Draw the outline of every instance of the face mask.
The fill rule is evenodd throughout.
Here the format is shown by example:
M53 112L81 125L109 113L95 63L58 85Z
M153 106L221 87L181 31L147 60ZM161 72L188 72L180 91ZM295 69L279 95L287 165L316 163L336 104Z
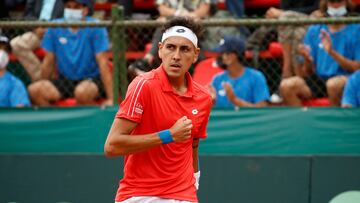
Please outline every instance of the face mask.
M347 10L345 6L343 6L338 8L328 7L327 12L328 15L332 17L338 17L345 16L347 14Z
M0 70L4 70L6 68L9 61L9 58L7 52L1 49L0 50Z
M83 18L82 11L81 9L71 9L65 8L64 13L64 17L66 21L79 21Z

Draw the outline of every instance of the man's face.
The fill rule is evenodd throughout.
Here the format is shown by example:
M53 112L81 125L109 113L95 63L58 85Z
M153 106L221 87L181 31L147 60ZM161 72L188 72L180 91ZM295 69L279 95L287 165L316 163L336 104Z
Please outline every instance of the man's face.
M200 49L195 47L191 41L183 37L174 36L166 39L163 43L159 43L159 56L162 60L163 66L168 76L175 78L184 76L189 69L192 64L195 63L198 57Z
M71 10L75 11L73 10L81 11L81 13L82 17L86 16L88 14L88 10L87 7L82 4L79 3L75 1L70 0L65 3L65 10ZM66 14L66 11L65 12Z

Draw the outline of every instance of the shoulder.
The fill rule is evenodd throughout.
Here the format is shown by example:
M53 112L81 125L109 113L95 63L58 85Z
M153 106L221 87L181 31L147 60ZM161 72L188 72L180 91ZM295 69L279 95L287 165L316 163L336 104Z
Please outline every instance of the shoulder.
M12 83L12 85L16 85L19 86L23 85L22 81L15 76L11 73L10 72L6 72L5 77L8 81Z
M151 87L149 88L156 86L158 81L159 80L154 71L150 71L142 75L140 75L134 78L130 84L129 87L136 88L137 86L146 87Z
M359 70L355 72L349 77L349 80L353 81L360 82L360 70Z
M226 69L225 71L218 73L213 76L213 80L215 81L216 80L224 80L222 79L226 78L227 73Z
M203 100L210 102L208 103L212 103L212 99L210 94L208 90L203 86L194 81L193 82L193 86L195 94L197 97L201 97L201 99L205 99Z
M245 69L246 73L250 75L255 77L260 78L264 77L264 74L260 71L250 67L245 67Z
M317 25L313 25L309 26L307 33L310 34L314 34L319 33L321 29L325 29L326 28L325 25L319 24L315 24Z

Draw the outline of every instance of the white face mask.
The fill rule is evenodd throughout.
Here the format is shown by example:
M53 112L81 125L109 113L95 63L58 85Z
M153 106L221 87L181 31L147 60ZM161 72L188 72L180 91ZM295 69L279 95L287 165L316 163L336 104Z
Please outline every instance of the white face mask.
M6 68L9 61L9 57L6 51L5 51L1 49L0 50L0 70L4 70Z
M83 17L82 13L82 9L73 9L65 8L64 11L64 17L66 21L80 21Z
M328 15L332 17L339 17L344 16L348 13L347 12L346 6L343 6L338 8L328 7L327 12Z

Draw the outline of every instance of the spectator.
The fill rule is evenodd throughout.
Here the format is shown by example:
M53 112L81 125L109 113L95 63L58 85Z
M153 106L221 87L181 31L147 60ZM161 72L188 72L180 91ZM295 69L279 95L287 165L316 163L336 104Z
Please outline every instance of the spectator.
M46 29L39 27L20 35L12 39L10 43L12 48L13 53L15 54L18 60L25 69L29 75L32 81L36 81L40 79L40 59L35 55L34 50L40 47L40 44L43 36ZM41 0L27 0L25 7L24 18L27 20L45 20L47 21L62 17L64 9L64 4L63 0L55 0L51 1Z
M278 40L282 46L283 58L282 74L282 78L286 78L294 75L303 75L299 70L300 65L296 57L297 55L297 50L298 46L302 41L307 29L307 26L279 26L277 30L278 30ZM320 14L317 9L319 5L319 0L307 0L303 1L291 0L281 0L281 10L273 7L269 9L266 13L267 18L287 19L296 18L305 18L311 16L320 17Z
M214 51L221 52L223 67L227 70L214 76L211 89L212 96L215 101L215 107L223 108L240 107L260 107L267 106L269 97L269 90L264 75L259 71L243 65L245 58L245 42L240 38L230 37L226 37Z
M24 15L25 19L30 20L44 20L48 21L53 19L60 18L63 16L64 8L64 1L62 0L54 0L50 1L44 0L27 0L26 2Z
M342 107L360 107L360 71L358 70L350 76L346 83L344 90L344 93L342 97L342 102L341 100Z
M156 0L157 8L160 16L157 20L164 21L170 17L179 16L190 17L196 20L203 18L209 15L210 9L210 0L200 0L196 1L188 0ZM154 57L157 56L158 44L160 41L162 33L160 28L157 28L153 36L151 50L146 54L144 58L139 61L137 61L129 66L130 71L135 71L140 74L144 71L150 70L150 66L154 61Z
M30 102L29 99L28 94L24 85L21 80L16 77L6 70L7 65L9 61L9 57L8 54L9 50L8 39L4 36L0 36L0 93L0 107L19 107L30 106Z
M41 76L42 80L37 81L29 86L29 90L30 96L35 105L46 106L60 99L74 96L78 104L86 104L84 105L94 104L95 100L99 95L108 97L104 104L112 104L113 99L112 88L112 77L107 65L108 61L106 53L109 47L107 32L105 28L94 28L86 27L84 28L73 27L69 28L49 28L45 34L42 44L42 46L47 52L41 65ZM92 22L97 21L90 17L86 17L88 9L86 0L65 0L64 18L55 20L55 22L75 22L80 21ZM52 74L56 64L57 68L57 78L53 81Z
M40 79L40 66L41 62L39 58L35 55L34 51L38 48L40 47L41 40L46 30L41 27L37 27L39 28L36 28L32 31L27 32L12 39L10 43L12 48L12 51L17 58L18 60L25 69L29 75L32 80L32 81L36 81Z
M299 46L299 51L303 59L303 71L307 76L304 78L297 76L281 80L280 91L283 97L285 105L300 106L302 103L302 99L309 99L312 97L321 97L328 96L331 104L339 107L343 88L349 74L360 68L360 48L358 38L358 25L351 24L347 25L341 24L333 24L329 25L313 25L309 27L304 39L304 44ZM330 17L345 16L352 7L351 1L345 0L322 0L320 3L320 11Z
M282 78L286 78L294 75L301 75L298 67L300 66L296 57L297 51L298 46L302 41L307 29L307 26L300 25L302 26L281 26L277 27L267 26L263 26L256 30L250 37L248 41L248 48L256 52L254 58L255 66L258 66L257 57L260 50L267 49L269 42L276 40L276 33L278 36L278 40L282 47L283 62L282 69ZM299 18L307 18L310 14L313 16L319 16L319 12L314 11L318 8L319 0L307 0L303 1L293 0L282 0L280 3L280 9L273 7L267 10L266 14L266 18L286 19Z

